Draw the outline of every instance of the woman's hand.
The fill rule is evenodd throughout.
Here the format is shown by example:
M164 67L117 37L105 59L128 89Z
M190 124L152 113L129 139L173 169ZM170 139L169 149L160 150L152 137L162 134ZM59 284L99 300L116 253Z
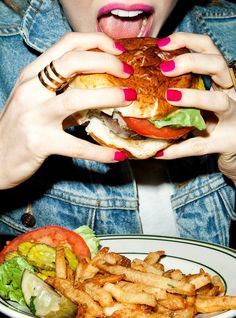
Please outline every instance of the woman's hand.
M212 111L216 116L214 120L207 121L207 130L195 137L172 145L166 149L161 154L157 155L158 159L173 159L182 157L203 155L214 153L219 153L218 165L222 173L231 179L236 183L236 140L234 136L236 135L236 95L227 65L223 57L210 38L205 35L198 35L187 33L177 33L158 41L159 46L164 50L173 50L183 47L187 47L191 52L176 57L173 61L169 61L162 66L162 71L165 76L176 76L190 72L201 74L209 75L213 82L212 89L208 91L192 89L177 89L171 88L166 93L166 98L170 104L183 107L195 107L203 110Z
M111 107L115 105L120 106L125 106L129 104L125 99L127 91L117 88L107 88L92 90L70 89L59 95L49 90L40 83L37 74L53 60L57 72L66 78L72 77L77 73L109 73L119 77L126 78L130 75L125 72L124 64L115 56L122 52L122 48L102 33L86 34L80 34L72 32L66 35L37 59L23 70L0 116L0 190L13 187L30 177L42 164L48 156L55 154L84 159L95 160L99 162L114 162L122 158L122 154L113 149L93 144L70 135L63 130L63 121L74 113L87 109ZM97 47L104 52L92 52L87 50Z

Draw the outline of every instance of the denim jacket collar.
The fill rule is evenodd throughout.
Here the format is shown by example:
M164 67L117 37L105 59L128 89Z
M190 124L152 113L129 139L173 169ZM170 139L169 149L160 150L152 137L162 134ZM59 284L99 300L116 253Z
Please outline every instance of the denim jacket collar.
M22 0L21 4L24 14L23 18L15 13L10 9L0 2L0 35L5 36L10 36L20 34L29 46L39 52L43 52L53 44L65 33L71 31L68 21L62 13L58 1L54 0L31 0L29 5L27 0Z
M53 0L32 0L24 17L22 25L22 35L26 43L31 47L40 52L43 52L53 44L59 40L65 33L71 31L68 21L62 13L61 8L57 1Z

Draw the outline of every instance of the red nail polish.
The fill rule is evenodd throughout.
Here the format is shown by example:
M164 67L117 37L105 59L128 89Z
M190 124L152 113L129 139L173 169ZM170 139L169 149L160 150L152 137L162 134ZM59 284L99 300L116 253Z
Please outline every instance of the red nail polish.
M122 52L125 52L126 50L119 42L115 42L115 47Z
M128 73L126 74L132 75L134 72L133 67L128 64L124 62L122 62L123 64L123 69L124 73Z
M174 89L168 89L167 88L166 95L167 100L172 101L176 101L176 102L181 100L182 98L182 92L178 90Z
M126 158L126 154L124 152L120 152L118 151L114 153L114 160L117 161L124 161Z
M164 151L158 151L160 152L156 153L155 157L162 157L164 155Z
M128 101L133 101L137 99L137 94L136 90L129 88L125 88L123 89L125 100Z
M157 41L157 45L160 47L166 46L166 45L170 43L170 41L171 41L169 37L165 37L165 38L158 39Z
M175 69L175 64L174 60L170 60L168 61L162 62L160 65L160 67L161 71L166 72L167 72L171 71Z

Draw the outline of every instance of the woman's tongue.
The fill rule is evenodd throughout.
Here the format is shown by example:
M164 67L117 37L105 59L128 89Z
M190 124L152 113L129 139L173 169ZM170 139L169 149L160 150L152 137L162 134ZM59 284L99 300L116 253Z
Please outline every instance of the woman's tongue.
M132 18L122 18L117 16L111 15L107 16L101 17L99 21L99 24L103 32L114 39L123 38L137 37L139 34L142 27L143 21L143 17L139 16Z

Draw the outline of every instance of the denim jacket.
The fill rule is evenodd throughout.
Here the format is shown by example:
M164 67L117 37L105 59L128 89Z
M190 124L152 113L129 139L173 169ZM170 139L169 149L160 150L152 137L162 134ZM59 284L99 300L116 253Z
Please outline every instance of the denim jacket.
M115 164L102 164L91 161L74 159L57 156L51 156L31 179L13 189L0 191L0 234L19 234L30 229L22 223L21 218L31 203L32 212L36 220L35 228L48 224L60 225L73 229L85 223L95 230L97 234L143 233L138 210L138 198L136 186L130 166L128 161ZM217 169L217 163L215 155L199 157L180 159L167 162L170 179L174 185L175 191L171 198L172 207L176 214L176 220L180 236L228 245L229 241L229 227L232 219L236 221L235 206L235 193L234 188L222 175ZM20 17L0 2L0 109L3 107L22 68L33 60L54 43L66 32L72 31L56 0L31 0L30 4L24 0L24 16ZM197 6L190 10L178 26L176 31L187 31L195 33L208 33L230 63L236 56L235 32L236 28L236 5L225 1L220 1L225 5L221 6L209 5L205 7ZM82 133L79 128L70 132L81 137Z

